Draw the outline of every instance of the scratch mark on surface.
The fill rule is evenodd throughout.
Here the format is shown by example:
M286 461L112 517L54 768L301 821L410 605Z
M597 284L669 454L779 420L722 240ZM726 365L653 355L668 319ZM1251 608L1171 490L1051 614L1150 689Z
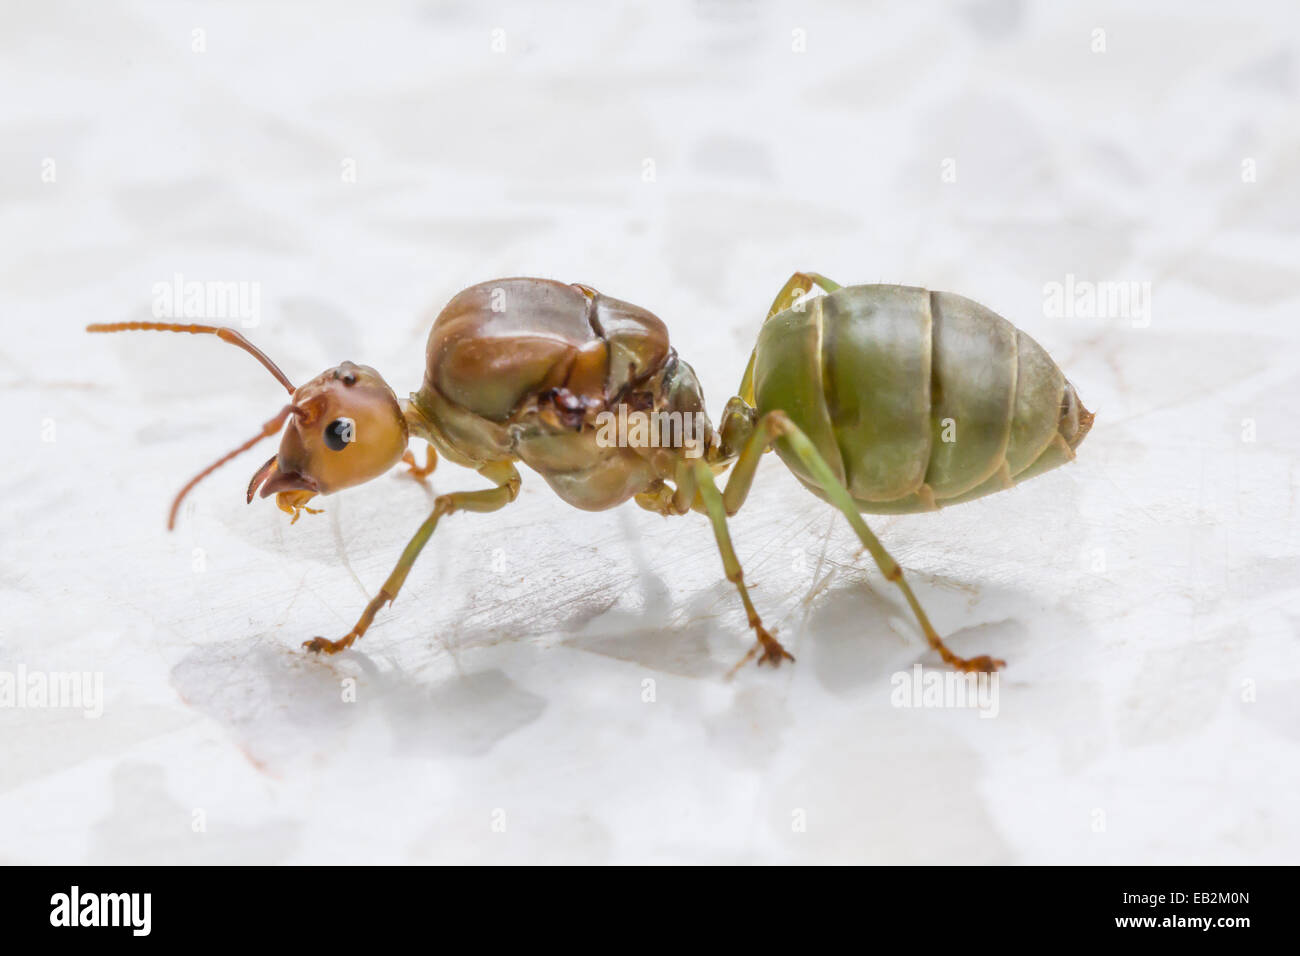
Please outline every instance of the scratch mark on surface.
M336 551L340 561L353 580L365 601L369 601L371 597L360 578L356 573L349 559L347 546L344 540L339 519L339 508L330 508L330 523Z

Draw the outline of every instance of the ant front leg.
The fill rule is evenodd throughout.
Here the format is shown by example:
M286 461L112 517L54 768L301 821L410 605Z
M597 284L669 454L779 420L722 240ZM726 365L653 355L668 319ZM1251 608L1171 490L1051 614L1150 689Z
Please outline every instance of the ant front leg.
M302 645L312 652L336 653L347 648L365 633L379 610L395 599L416 559L433 534L441 517L457 511L494 512L517 498L521 483L520 475L510 461L487 463L478 472L497 486L489 489L440 495L435 501L433 510L411 539L379 593L369 602L351 631L341 639L333 641L318 636Z
M409 468L408 474L417 481L423 484L436 469L438 461L437 452L432 444L426 444L426 457L424 466L419 466L413 452L408 449L403 453L402 460Z
M737 512L747 496L759 461L764 451L774 442L783 441L813 475L832 504L841 511L886 578L901 590L930 646L954 669L964 672L993 672L1005 666L1004 661L983 655L968 659L959 656L948 648L932 625L905 578L901 567L886 550L862 518L850 494L812 443L783 411L771 411L759 419L739 455L723 496L723 509L729 516Z

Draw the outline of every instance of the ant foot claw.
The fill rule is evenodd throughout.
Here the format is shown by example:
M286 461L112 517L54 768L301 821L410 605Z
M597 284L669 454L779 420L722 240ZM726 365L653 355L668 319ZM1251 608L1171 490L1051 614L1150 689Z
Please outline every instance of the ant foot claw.
M775 639L770 637L765 641L761 642L762 652L758 659L758 665L769 664L775 668L779 666L783 660L795 661L794 657Z
M316 637L310 640L303 642L302 646L309 651L316 653L334 654L346 649L353 641L353 634L337 641L333 641L320 637Z
M750 661L756 658L759 665L768 664L777 668L783 660L795 661L794 657L770 634L760 625L755 626L758 637L755 643L727 674L727 679L731 679Z
M969 659L958 659L952 662L954 668L962 672L969 673L975 672L980 673L994 673L1006 666L1005 661L985 655Z

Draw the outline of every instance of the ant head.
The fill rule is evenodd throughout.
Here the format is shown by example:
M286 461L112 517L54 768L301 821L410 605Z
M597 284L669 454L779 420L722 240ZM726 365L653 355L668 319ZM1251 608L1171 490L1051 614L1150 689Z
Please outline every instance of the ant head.
M281 509L294 512L315 494L327 494L371 480L389 470L401 459L410 436L397 397L375 369L345 361L298 388L294 393L291 411L278 453L258 470L248 488L248 501L258 492L262 498L276 493Z
M172 528L182 500L195 485L214 470L263 439L272 436L285 427L279 452L258 470L248 488L249 503L260 488L261 497L276 493L279 508L296 516L315 494L327 494L370 480L394 466L403 456L409 436L404 414L392 390L374 369L347 362L328 370L297 389L276 365L236 329L194 324L131 321L87 325L88 332L159 331L214 335L254 356L292 396L292 400L253 437L200 472L184 486L174 499L167 527Z

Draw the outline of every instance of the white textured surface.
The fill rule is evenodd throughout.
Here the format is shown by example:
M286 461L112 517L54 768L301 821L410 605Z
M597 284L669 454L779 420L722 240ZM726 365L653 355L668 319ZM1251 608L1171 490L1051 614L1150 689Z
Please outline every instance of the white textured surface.
M477 3L132 5L36 4L6 11L0 42L0 390L8 423L0 527L0 668L102 671L106 705L98 721L67 710L0 710L0 859L11 862L629 861L1296 862L1300 748L1297 462L1300 379L1300 55L1294 4L1099 4L823 5L709 2L560 7ZM377 366L400 393L417 387L430 315L459 288L496 275L535 274L585 282L658 312L705 383L715 415L735 387L766 305L793 268L815 268L843 282L892 281L962 292L1021 324L1055 356L1099 418L1076 463L1006 494L941 513L873 522L958 650L1007 657L996 720L969 711L892 708L890 674L931 660L893 590L860 558L845 525L768 458L734 533L760 608L799 659L797 666L722 677L750 640L702 518L665 521L630 507L595 516L566 509L531 472L511 509L447 520L392 607L354 653L324 661L301 653L302 638L344 633L428 507L427 492L396 474L326 502L327 514L292 526L266 501L244 506L243 487L270 444L204 483L174 535L163 530L166 505L181 481L269 418L284 396L249 358L215 342L170 336L86 337L83 323L149 317L152 284L173 276L260 282L263 320L253 336L298 382L347 357ZM1152 322L1045 317L1042 287L1065 278L1152 282ZM477 477L443 465L435 489L477 487ZM349 676L360 699L339 702Z

